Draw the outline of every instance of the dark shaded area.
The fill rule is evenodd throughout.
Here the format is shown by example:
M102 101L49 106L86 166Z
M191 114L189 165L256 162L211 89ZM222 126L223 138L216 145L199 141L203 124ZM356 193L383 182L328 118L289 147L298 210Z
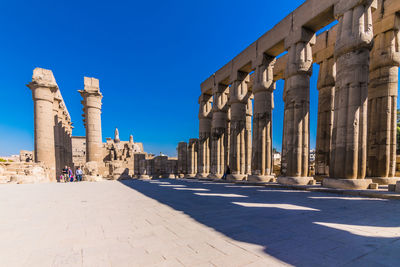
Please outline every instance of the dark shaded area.
M370 199L366 200L326 199L312 199L308 197L344 197L335 194L315 193L300 191L270 190L264 193L258 190L269 190L264 187L228 187L234 184L207 184L210 182L161 179L171 184L184 185L188 188L206 188L210 191L194 191L176 190L171 187L162 187L149 181L133 180L120 181L125 185L147 196L184 213L190 216L197 221L235 240L264 246L266 253L284 262L298 266L341 266L345 264L358 265L364 260L371 265L396 266L396 261L400 263L400 238L392 238L372 237L356 235L349 232L315 224L317 222L366 226L389 227L400 227L400 201L393 200L387 201ZM319 210L320 211L304 210L288 210L272 207L243 207L232 202L280 204L290 204ZM199 196L194 193L239 194L248 197L239 197ZM373 251L380 253L380 249L386 251L381 257L370 259Z

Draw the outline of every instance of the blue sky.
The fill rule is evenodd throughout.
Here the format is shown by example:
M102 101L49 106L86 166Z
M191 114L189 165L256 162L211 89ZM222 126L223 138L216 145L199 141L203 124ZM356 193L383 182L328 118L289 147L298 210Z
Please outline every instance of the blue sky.
M22 1L15 0L0 2L0 30L1 34L0 65L1 99L0 112L0 155L16 154L21 149L33 149L33 104L30 90L25 86L31 79L33 68L38 67L52 69L74 123L73 135L83 135L81 98L77 90L82 89L84 76L100 78L100 87L104 96L102 120L103 138L113 136L115 126L119 128L121 138L126 141L132 133L136 142L143 142L146 152L176 154L176 143L198 136L198 107L197 100L200 93L200 83L272 27L304 1L283 0L277 1L253 0L250 5L238 0L168 1L75 1ZM283 112L282 90L283 82L279 81L275 92L274 129L274 146L280 149L282 136ZM319 68L315 68L311 85L311 146L315 146L318 95L315 86Z

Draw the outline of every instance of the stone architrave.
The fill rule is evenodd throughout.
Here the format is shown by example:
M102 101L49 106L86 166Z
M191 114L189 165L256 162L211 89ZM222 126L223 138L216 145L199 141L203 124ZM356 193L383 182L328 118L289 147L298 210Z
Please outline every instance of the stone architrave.
M372 12L372 8L376 6L376 1L368 0L355 1L341 0L335 5L335 14L339 22L335 45L335 50L336 68L337 74L336 78L334 112L334 121L332 137L332 144L329 173L331 177L323 179L323 185L327 187L355 189L367 189L372 180L368 179L364 179L366 175L367 145L367 105L369 70L369 60L373 37Z
M375 11L379 17L374 19L374 45L371 53L369 87L368 88L368 139L367 176L372 178L374 183L385 184L395 184L398 178L394 178L396 170L396 148L397 108L398 82L398 73L400 62L400 14L395 14L384 17L385 13L384 5L379 8L384 12Z
M101 121L101 117L102 95L99 89L99 79L84 77L84 90L79 91L83 98L84 112L84 120L86 131L86 158L87 162L96 162L99 164L103 163L102 152L102 140Z
M56 177L56 160L54 134L54 116L53 109L54 95L58 88L57 84L53 75L52 71L40 68L35 68L33 72L32 81L27 85L31 90L34 103L34 157L36 162L41 162L49 169L50 181L55 181Z
M245 180L251 171L251 114L252 110L251 103L251 93L248 89L248 84L250 80L250 76L248 73L238 72L230 89L229 95L230 113L231 117L230 124L230 162L230 166L229 164L231 174L226 178L230 180ZM250 121L248 118L250 115Z
M179 143L178 144L177 150L178 156L178 163L177 169L179 178L183 178L188 172L188 144L185 142L181 142Z
M199 112L199 135L198 166L198 171L196 177L199 178L206 178L210 173L210 165L211 143L211 135L212 101L212 95L202 94L199 99L199 103L200 107Z
M298 29L298 30L291 32L285 42L285 46L288 51L288 61L285 73L285 85L283 98L285 107L284 120L284 132L283 157L286 163L284 177L278 178L278 182L284 184L308 184L312 178L308 177L309 159L309 97L310 77L312 73L312 47L315 43L315 33L303 28Z
M333 126L334 104L336 72L336 66L335 59L332 57L317 63L320 65L319 75L317 84L317 88L319 92L318 99L318 112L317 131L316 148L315 171L316 177L322 178L329 177L329 171L330 157L332 133Z
M273 92L275 88L275 83L273 79L273 70L275 59L269 56L263 55L260 64L256 67L255 76L253 84L254 104L252 156L252 174L248 178L249 181L256 181L268 182L274 177L273 174L272 139L272 112L274 105Z
M199 147L198 143L198 139L197 139L194 138L189 140L188 149L187 167L188 169L187 173L185 177L188 178L193 178L196 176L198 168L198 151Z
M223 84L219 84L214 86L213 92L212 123L212 129L211 136L212 140L211 153L211 173L208 178L216 179L220 179L224 174L226 167L226 149L227 129L227 125L228 97L229 87Z

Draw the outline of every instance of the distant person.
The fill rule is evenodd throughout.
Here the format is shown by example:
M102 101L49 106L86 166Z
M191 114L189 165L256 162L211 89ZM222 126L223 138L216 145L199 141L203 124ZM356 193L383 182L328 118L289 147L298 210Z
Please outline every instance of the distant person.
M66 165L62 170L62 174L63 180L64 182L68 182L69 177L68 174L68 168Z
M68 177L70 182L73 182L74 180L73 172L69 166L68 169Z
M231 175L231 172L229 166L227 166L226 170L222 178L223 180L227 180L227 177L230 173Z
M76 174L76 181L82 181L82 177L83 173L81 169L79 168L81 167L77 167Z

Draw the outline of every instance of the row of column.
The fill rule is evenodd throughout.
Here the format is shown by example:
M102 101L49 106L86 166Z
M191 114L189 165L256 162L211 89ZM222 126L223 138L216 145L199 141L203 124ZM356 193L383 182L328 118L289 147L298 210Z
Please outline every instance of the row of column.
M71 141L72 131L72 125L70 117L67 111L57 84L53 75L52 71L40 68L36 68L33 72L32 80L27 86L31 89L34 106L34 155L35 161L43 163L49 170L49 177L52 182L61 175L61 170L65 165L73 167L72 156L72 145Z
M319 91L317 142L316 153L316 176L353 180L371 177L381 183L395 174L396 147L396 122L398 71L400 60L399 16L395 14L388 18L383 14L372 22L372 8L376 8L374 1L366 0L355 2L351 5L344 0L340 0L335 8L335 15L338 21L334 55L319 62L320 70L317 87ZM249 73L239 71L231 75L232 85L215 84L212 95L202 94L199 100L200 108L199 116L200 128L198 144L198 177L220 178L229 166L231 179L240 180L244 179L269 180L273 172L272 143L272 125L273 93L275 86L273 71L275 58L263 54L257 61L253 82L252 91L249 90ZM309 95L313 61L312 48L316 39L315 33L305 28L292 30L285 41L285 47L288 52L288 61L285 73L284 102L284 119L282 153L282 176L295 178L307 178L309 174ZM252 105L254 95L254 117ZM186 159L193 156L188 154Z

